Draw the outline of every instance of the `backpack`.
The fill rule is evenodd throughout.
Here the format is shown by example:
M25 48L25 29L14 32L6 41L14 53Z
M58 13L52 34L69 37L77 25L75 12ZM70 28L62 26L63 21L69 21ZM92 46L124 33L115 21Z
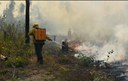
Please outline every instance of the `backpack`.
M46 40L46 29L43 29L39 28L35 30L34 35L36 41L42 41Z

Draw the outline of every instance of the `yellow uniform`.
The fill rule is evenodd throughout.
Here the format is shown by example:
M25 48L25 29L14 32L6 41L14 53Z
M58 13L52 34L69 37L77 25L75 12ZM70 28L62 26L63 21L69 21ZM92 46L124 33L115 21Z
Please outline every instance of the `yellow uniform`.
M41 28L40 29L36 23L33 27L33 28L28 34L31 36L33 36L33 40L35 48L35 50L37 57L37 61L39 64L43 64L43 60L42 51L43 45L44 45L46 40L52 41L46 34L46 30L44 29L45 30L40 30ZM37 31L38 30L40 31ZM36 35L36 33L37 33L37 34Z
M36 41L34 33L35 33L36 29L37 28L33 28L29 33L30 36L33 36L33 41L34 43L39 42L43 42L41 41ZM46 37L43 41L47 40L51 41L51 40L46 34Z

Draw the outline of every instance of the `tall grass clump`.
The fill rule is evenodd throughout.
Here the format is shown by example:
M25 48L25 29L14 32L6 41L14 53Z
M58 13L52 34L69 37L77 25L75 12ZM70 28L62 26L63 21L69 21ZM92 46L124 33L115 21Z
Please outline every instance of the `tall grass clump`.
M17 67L18 67L22 66L21 67L28 64L30 56L33 54L33 50L31 49L32 47L31 45L27 46L25 45L24 40L25 40L24 36L24 32L19 30L19 28L15 26L18 26L14 24L9 25L11 24L4 24L1 31L2 31L0 37L1 38L0 43L0 54L4 55L8 57L8 59L5 63L5 65L10 66L13 64Z

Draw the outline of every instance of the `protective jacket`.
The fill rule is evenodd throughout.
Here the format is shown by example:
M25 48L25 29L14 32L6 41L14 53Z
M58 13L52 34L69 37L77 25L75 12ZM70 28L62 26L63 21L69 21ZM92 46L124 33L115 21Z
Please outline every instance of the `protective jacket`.
M37 29L41 29L39 28L33 28L28 34L31 36L33 36L33 42L36 43L41 43L42 41L42 43L46 41L47 40L51 41L51 38L46 35L45 39L40 41L37 41L35 38L35 32Z

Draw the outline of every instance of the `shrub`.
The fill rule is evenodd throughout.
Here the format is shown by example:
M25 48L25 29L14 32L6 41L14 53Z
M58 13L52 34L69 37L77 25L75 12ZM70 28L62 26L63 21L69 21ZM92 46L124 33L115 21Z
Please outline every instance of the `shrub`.
M95 60L91 57L84 56L80 58L80 65L84 66L88 66L86 67L93 65L94 61Z

